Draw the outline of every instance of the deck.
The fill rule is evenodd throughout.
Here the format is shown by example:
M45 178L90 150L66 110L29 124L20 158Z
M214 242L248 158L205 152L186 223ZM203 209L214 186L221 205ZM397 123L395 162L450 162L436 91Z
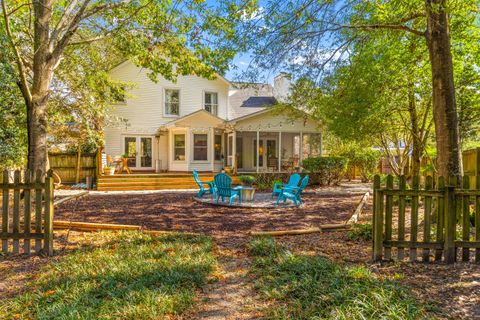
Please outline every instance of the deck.
M180 189L198 189L198 187L191 172L168 172L164 173L142 172L135 172L131 174L116 174L112 176L108 175L104 175L100 176L97 182L97 191L118 191L141 190L157 190ZM216 173L208 172L200 172L199 174L201 181L212 181ZM232 176L233 182L234 184L238 184L239 180L237 176Z

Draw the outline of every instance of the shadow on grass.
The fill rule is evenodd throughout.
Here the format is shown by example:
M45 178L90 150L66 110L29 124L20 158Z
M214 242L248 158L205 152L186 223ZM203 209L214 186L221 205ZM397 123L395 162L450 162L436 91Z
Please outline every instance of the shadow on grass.
M426 312L405 289L401 287L397 281L385 279L379 279L363 266L354 266L348 267L336 264L321 256L309 256L292 253L280 246L271 238L256 238L249 243L249 251L253 258L252 272L256 277L256 288L262 298L268 302L269 308L263 311L266 319L420 319L426 317Z
M137 232L127 232L119 234L99 233L101 245L92 249L86 247L44 267L39 276L23 294L13 299L2 301L0 307L1 319L25 319L29 318L42 319L157 319L169 314L181 314L193 305L197 289L203 286L214 269L216 261L211 252L212 244L210 238L179 235L170 235L163 237L153 237Z

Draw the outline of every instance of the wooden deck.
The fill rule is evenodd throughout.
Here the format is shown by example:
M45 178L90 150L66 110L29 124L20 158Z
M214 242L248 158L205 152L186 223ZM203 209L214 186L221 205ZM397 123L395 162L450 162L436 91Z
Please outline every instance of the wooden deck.
M104 175L100 176L97 182L97 190L102 191L116 191L139 190L147 190L188 189L199 189L193 177L192 173L187 172L149 173L142 173L136 172L132 174L116 174L112 176L108 176ZM216 173L206 172L199 174L201 181L212 181ZM232 176L234 184L239 184L239 180L237 176Z

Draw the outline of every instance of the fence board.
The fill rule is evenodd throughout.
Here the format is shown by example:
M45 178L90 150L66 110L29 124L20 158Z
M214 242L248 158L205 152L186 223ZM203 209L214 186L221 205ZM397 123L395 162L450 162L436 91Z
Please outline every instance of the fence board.
M462 211L462 240L468 242L470 235L470 195L464 195L462 199L463 210ZM466 247L462 247L462 261L470 261L469 253L470 249ZM470 189L470 182L468 176L463 176L463 189Z
M7 189L3 189L2 192L2 233L7 233L9 230L9 190ZM6 253L7 251L8 253L8 240L3 238L2 243L2 252ZM9 181L9 177L8 170L3 171L3 183L8 183Z
M387 193L386 197L385 216L385 241L390 241L392 238L392 219L393 199L393 195ZM388 191L393 189L393 176L388 174L387 179L387 183L386 187ZM391 258L391 248L386 247L384 252L384 256L386 260L390 260Z
M97 157L96 153L82 153L78 158L78 153L49 153L50 168L57 174L59 175L63 183L76 183L78 177L78 181L85 181L86 176L97 177Z
M437 197L437 208L436 212L437 218L436 217L437 222L436 239L437 242L444 242L444 226L445 216L444 212L445 208L445 197ZM438 177L438 189L445 193L445 181L444 177ZM443 248L435 250L435 261L441 261Z
M475 224L475 239L476 241L480 241L480 195L475 196L475 220L474 218ZM475 261L480 264L480 248L477 248L475 254ZM476 178L476 189L480 191L480 180L478 175Z
M30 238L29 238L31 231L31 190L32 189L28 188L24 190L24 232L25 236L24 245L24 251L26 254L30 254ZM31 184L32 181L31 176L31 170L25 170L24 179L25 184Z
M411 216L411 235L410 240L413 242L417 242L418 232L418 217L419 197L417 192L417 195L413 195L412 197ZM412 262L417 260L417 252L416 248L410 248L409 258ZM412 187L413 191L418 191L419 187L419 180L420 180L418 176L414 176L413 178L413 182Z
M13 229L13 233L19 233L20 229L20 190L15 188L14 193L13 214L13 221L12 225ZM19 240L14 238L13 243L13 252L15 253L19 253ZM14 174L14 184L17 185L20 183L20 171L16 170Z
M43 183L44 179L42 172L39 170L37 170L36 173L35 204L36 205L35 210L35 232L38 233L42 233L42 202L43 190L41 187L41 183ZM40 252L42 243L40 239L35 240L35 252L38 253Z
M424 227L423 234L424 242L428 244L430 242L431 222L432 196L425 196L424 203ZM427 176L426 179L425 190L430 191L433 187L433 179L431 176ZM429 262L430 251L428 247L423 250L422 260L425 262Z
M406 199L405 195L399 194L399 203L398 208L399 206L398 221L398 241L404 241L405 239L405 207ZM402 175L399 180L399 191L402 192L406 190L406 179L405 175ZM404 248L398 248L397 254L398 256L398 260L402 261L404 259L405 253Z

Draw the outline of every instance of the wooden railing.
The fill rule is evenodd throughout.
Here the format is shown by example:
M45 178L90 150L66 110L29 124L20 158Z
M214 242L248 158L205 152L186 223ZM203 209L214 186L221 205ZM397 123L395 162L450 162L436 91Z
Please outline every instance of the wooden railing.
M407 188L407 184L404 175L398 179L398 183L394 184L394 179L390 174L386 181L386 185L382 188L379 176L375 176L374 183L373 246L373 257L374 261L389 260L396 256L396 260L404 260L406 256L412 262L417 261L419 250L423 262L442 261L453 264L457 259L457 253L461 247L462 261L471 261L471 249L475 250L474 260L480 263L480 179L476 179L477 185L475 189L471 189L469 177L445 179L441 177L434 183L432 176L426 177L424 186L420 187L420 177L413 177L411 190Z
M8 170L3 171L3 179L0 185L2 192L2 213L0 238L2 243L2 253L8 253L9 252L30 254L32 250L31 245L33 240L33 250L37 253L43 253L47 255L53 255L53 216L54 212L53 199L54 193L53 178L49 175L47 178L40 170L34 174L28 170L22 172L18 170L13 173L13 183Z

